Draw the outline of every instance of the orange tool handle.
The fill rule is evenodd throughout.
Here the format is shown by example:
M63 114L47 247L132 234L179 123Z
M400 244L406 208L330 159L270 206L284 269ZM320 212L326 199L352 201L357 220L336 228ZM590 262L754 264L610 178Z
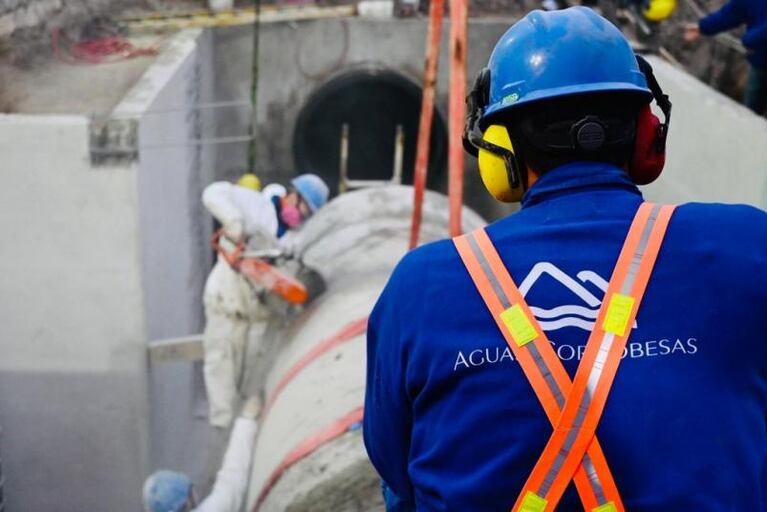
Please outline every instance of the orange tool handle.
M308 300L308 292L306 288L301 282L289 275L282 272L261 258L251 257L242 257L245 246L243 241L238 242L236 248L228 253L219 243L224 230L217 230L211 238L211 245L214 250L223 257L234 270L290 303L298 305L303 304Z

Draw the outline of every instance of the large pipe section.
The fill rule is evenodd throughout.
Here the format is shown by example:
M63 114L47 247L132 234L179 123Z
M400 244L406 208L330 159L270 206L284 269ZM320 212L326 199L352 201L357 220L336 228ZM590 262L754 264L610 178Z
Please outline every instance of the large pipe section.
M269 333L272 357L266 377L266 402L254 451L246 510L275 511L355 511L381 509L379 480L366 456L359 427L364 396L365 362L365 323L374 303L395 265L408 249L413 193L412 187L393 186L361 190L341 195L322 210L302 229L297 246L306 263L318 269L327 280L327 291L285 329L276 326ZM448 202L445 196L427 190L424 203L421 240L427 242L447 237ZM485 222L473 211L464 208L463 229L472 230Z

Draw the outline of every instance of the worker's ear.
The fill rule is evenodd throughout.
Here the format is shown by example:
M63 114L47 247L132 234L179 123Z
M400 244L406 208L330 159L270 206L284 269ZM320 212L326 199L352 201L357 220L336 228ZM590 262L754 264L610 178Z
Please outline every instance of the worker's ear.
M478 145L478 164L482 181L486 188L495 199L504 202L519 202L524 194L523 177L521 173L526 169L521 169L520 163L515 153L508 130L504 125L495 124L488 127L482 134L482 140L485 144ZM499 148L505 151L496 151L495 148Z

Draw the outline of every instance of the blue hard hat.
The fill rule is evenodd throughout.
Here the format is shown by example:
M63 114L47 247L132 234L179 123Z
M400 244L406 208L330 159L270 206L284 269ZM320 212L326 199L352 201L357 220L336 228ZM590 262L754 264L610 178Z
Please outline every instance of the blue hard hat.
M192 481L185 475L177 472L166 470L161 470L152 474L146 481L143 488L143 498L145 512L184 512L191 496L192 488Z
M292 179L291 184L306 203L313 213L320 208L328 201L329 191L327 184L318 176L314 174L304 174Z
M648 102L653 98L644 75L639 68L635 55L629 43L617 27L588 8L579 6L553 12L533 11L511 27L498 41L489 59L490 81L486 107L482 113L482 119L500 112L508 112L532 102L585 93L625 91L645 96Z

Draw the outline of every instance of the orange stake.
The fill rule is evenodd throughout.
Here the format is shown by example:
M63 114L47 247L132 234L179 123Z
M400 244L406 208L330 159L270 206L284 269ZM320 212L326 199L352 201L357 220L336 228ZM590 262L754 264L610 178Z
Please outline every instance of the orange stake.
M461 219L463 184L464 153L462 141L462 135L465 118L467 32L467 0L450 0L451 19L450 42L450 65L449 118L449 151L448 155L449 185L448 189L449 199L449 230L451 238L462 234Z
M422 214L422 206L426 182L430 149L430 143L439 56L439 52L444 5L443 0L431 0L430 8L424 76L422 103L416 154L414 178L414 207L411 227L410 248L415 248L418 244Z

